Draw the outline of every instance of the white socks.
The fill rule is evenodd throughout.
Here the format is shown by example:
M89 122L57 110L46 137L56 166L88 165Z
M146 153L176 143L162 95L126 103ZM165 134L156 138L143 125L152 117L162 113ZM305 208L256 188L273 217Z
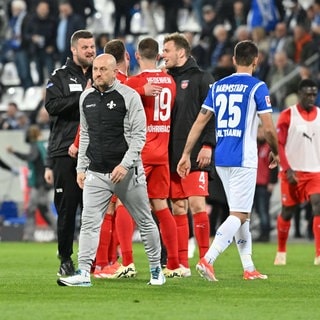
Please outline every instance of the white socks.
M208 251L205 256L206 261L210 264L213 264L217 258L232 242L234 237L240 257L243 268L246 271L254 271L255 267L252 258L252 239L250 229L250 219L247 219L245 223L241 225L240 219L232 215L230 215L225 221L218 229L216 233L215 237Z
M253 264L252 257L252 238L250 230L250 219L247 219L245 223L243 223L236 233L235 236L235 240L240 257L241 261L244 271L254 271L255 269L254 262Z
M218 229L216 233L215 237L208 251L204 257L209 264L213 264L216 259L232 242L235 235L239 229L241 225L240 219L230 214L228 217Z

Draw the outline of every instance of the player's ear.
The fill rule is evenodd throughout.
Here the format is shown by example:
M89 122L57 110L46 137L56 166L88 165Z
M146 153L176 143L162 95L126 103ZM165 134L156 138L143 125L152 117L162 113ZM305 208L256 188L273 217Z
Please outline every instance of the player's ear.
M130 61L130 56L128 52L126 50L125 55L125 57L127 61Z
M234 55L232 58L233 65L236 66L236 62L235 57Z

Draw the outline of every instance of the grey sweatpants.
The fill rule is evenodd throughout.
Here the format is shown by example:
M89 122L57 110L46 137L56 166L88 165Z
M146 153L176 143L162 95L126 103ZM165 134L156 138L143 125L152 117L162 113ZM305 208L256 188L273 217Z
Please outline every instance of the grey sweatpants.
M112 183L110 178L111 174L104 174L88 170L85 181L83 192L83 208L80 233L79 241L78 264L78 268L82 270L90 271L91 265L95 257L99 239L101 224L112 195L115 193L128 210L135 221L139 230L151 268L160 265L160 257L161 251L159 231L151 213L147 191L145 174L142 165L141 166L130 169L124 179L120 182L116 184Z

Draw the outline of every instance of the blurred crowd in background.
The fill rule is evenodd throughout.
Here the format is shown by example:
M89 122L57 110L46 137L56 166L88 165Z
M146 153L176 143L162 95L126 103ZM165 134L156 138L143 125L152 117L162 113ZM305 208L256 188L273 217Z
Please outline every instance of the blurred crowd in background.
M162 0L61 0L3 0L0 5L0 108L1 114L0 129L24 129L30 121L34 121L39 117L33 113L33 119L29 119L30 112L42 111L43 90L48 76L54 69L63 65L67 57L71 55L69 43L71 34L78 29L88 29L96 35L97 53L101 53L106 42L114 38L122 38L131 57L130 73L133 74L138 70L134 55L137 42L144 36L150 35L159 40L160 48L164 33L183 32L188 38L192 46L192 54L201 68L209 70L216 80L233 72L232 58L234 43L244 39L251 39L256 42L261 52L259 65L255 73L257 77L266 82L270 89L272 103L276 111L280 111L296 101L297 84L303 78L312 78L319 82L320 4L320 0L178 0L174 1ZM47 126L42 113L41 126Z
M37 124L42 129L49 129L50 120L44 105L45 88L48 75L65 63L67 57L71 57L70 46L70 36L78 29L88 29L96 36L97 55L102 53L105 45L109 40L116 38L122 39L130 56L130 67L129 74L133 75L139 70L135 57L136 45L141 38L151 36L158 40L161 54L163 37L166 33L183 32L191 44L193 56L201 68L210 72L216 80L235 72L232 60L234 44L242 40L251 39L258 45L260 52L260 60L254 75L267 83L270 90L271 100L274 110L278 112L297 102L297 86L301 79L311 78L319 84L320 78L319 54L320 34L320 0L140 0L1 0L0 5L0 129L5 130L21 129L26 131L30 125ZM300 232L297 228L295 233L299 236ZM320 103L319 97L316 104Z

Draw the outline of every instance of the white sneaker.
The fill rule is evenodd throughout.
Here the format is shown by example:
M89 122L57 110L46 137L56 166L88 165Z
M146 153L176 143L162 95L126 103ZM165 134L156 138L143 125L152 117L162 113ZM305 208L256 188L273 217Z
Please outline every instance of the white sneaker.
M184 265L181 264L179 265L182 271L182 277L190 277L191 275L191 269L184 266Z
M59 278L57 281L58 285L63 286L76 286L87 287L91 286L90 274L88 271L82 270L77 270L73 276Z
M320 265L320 256L316 256L318 257L315 257L314 261L314 265Z
M163 285L166 281L166 279L160 267L161 266L157 266L159 267L153 268L150 271L151 275L150 282L149 280L148 285Z
M286 252L277 252L274 262L274 265L286 265Z

